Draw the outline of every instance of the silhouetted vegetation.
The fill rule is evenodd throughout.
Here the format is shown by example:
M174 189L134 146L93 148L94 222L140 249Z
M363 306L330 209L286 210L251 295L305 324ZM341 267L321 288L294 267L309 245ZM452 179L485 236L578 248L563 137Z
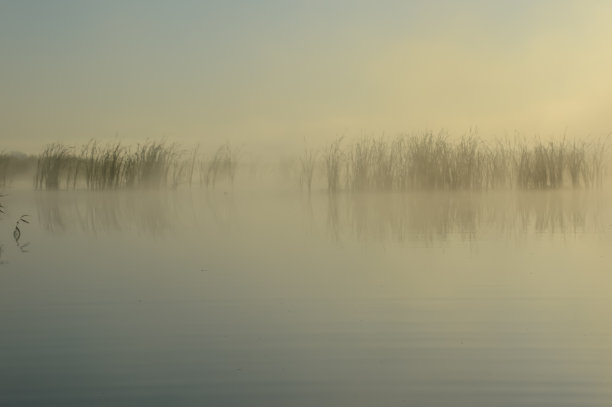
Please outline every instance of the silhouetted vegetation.
M28 215L21 215L19 219L16 221L15 226L13 230L13 237L18 248L23 254L28 252L29 241L24 243L21 241L22 231L20 226L23 224L29 224ZM0 220L3 220L2 217L7 214L4 204L0 201ZM0 265L5 263L2 259L3 246L0 243ZM6 196L0 193L0 199L4 198Z
M342 189L352 191L400 191L426 189L440 189L445 190L510 188L533 189L554 189L566 186L591 188L602 184L605 171L606 139L590 143L575 140L543 141L528 142L520 140L487 143L475 136L465 136L453 141L444 134L436 135L428 133L416 136L402 136L391 140L371 138L363 138L351 144L343 144L341 139L334 141L324 151L324 166L328 191L336 192Z
M217 182L221 179L225 179L233 184L235 176L238 161L237 158L237 151L231 148L230 144L222 145L209 160L204 160L200 161L200 183L206 185L206 187L214 187Z
M210 159L200 156L198 147L189 151L182 149L176 144L151 141L131 147L127 147L118 142L104 145L92 141L80 147L68 146L57 143L47 145L37 159L34 183L35 189L75 189L81 187L92 190L99 190L123 188L143 188L177 187L181 185L191 185L198 169L201 183L213 188L219 180L227 180L230 184L234 182L237 164L237 151L228 144L221 146Z
M19 245L22 232L21 231L20 225L24 223L29 224L28 218L27 220L28 215L22 215L17 221L13 232L13 236L15 240L15 242Z
M528 189L589 188L601 186L606 172L607 154L607 139L588 141L564 138L550 141L517 139L507 139L488 142L474 135L452 138L445 134L424 133L417 135L382 138L365 137L351 143L339 137L321 150L306 148L301 157L286 161L282 173L291 174L292 179L298 178L300 187L310 192L319 174L323 175L329 192L348 191L405 191L429 189L444 190ZM225 143L208 156L197 148L187 150L174 143L151 141L127 147L119 142L104 144L92 141L82 146L70 146L58 143L48 144L38 156L0 153L0 187L8 185L18 176L33 176L35 188L40 190L77 189L102 190L124 188L175 188L197 184L213 189L219 182L234 183L238 167L238 150Z
M316 164L317 153L311 149L306 148L302 157L300 161L300 188L306 188L309 194L311 193L313 177Z

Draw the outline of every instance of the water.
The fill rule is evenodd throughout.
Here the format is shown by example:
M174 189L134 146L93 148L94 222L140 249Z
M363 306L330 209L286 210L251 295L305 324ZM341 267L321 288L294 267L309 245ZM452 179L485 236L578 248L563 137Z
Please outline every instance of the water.
M220 190L213 192L13 192L3 200L8 212L0 222L0 405L15 406L141 406L289 406L612 406L612 253L612 214L608 194L583 192L366 194L331 198L322 193L304 194L274 191ZM11 238L14 221L25 212L32 222L24 226L19 246Z

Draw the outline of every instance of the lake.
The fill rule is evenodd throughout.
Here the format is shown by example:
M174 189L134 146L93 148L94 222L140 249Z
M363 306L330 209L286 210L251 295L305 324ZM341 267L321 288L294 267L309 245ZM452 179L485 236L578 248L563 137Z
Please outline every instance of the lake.
M611 406L612 397L612 196L602 191L419 192L403 194L333 194L315 191L310 195L294 191L219 188L213 191L12 191L2 200L8 212L0 218L0 405L13 406L455 406ZM31 223L22 225L19 245L11 238L15 221L26 213Z

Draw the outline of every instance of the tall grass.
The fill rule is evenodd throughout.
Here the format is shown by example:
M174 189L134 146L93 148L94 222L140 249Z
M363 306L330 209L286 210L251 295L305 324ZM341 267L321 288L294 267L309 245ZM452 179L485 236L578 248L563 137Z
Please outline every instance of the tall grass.
M421 135L399 137L392 139L363 138L351 144L343 144L341 139L334 141L325 149L324 160L328 191L333 193L342 189L353 191L400 191L420 189L440 189L445 190L510 188L533 189L557 189L565 186L590 188L602 184L606 168L606 139L601 139L591 143L565 140L545 142L540 140L529 142L522 140L507 140L488 143L474 135L467 135L455 140L444 134L425 133Z
M324 153L325 168L326 172L328 188L329 192L336 192L340 187L340 176L343 162L345 159L345 155L341 148L342 138L339 138L327 147Z
M220 147L217 150L209 160L204 160L200 161L199 169L200 171L200 183L205 185L207 187L214 187L218 181L223 179L229 181L230 184L233 184L236 173L237 165L238 150L234 149L229 144L225 144Z
M525 189L592 188L602 186L607 167L607 139L588 141L564 138L551 141L516 139L488 141L471 134L458 138L453 138L445 134L424 133L419 135L401 136L392 139L367 137L350 142L342 138L335 140L319 151L306 148L300 160L291 160L291 176L298 174L301 188L311 191L316 175L324 174L328 191L334 193L340 191L404 191L429 189L444 190ZM38 189L77 189L103 190L122 188L176 188L199 181L202 186L213 188L220 182L234 183L238 165L239 150L227 144L222 145L209 156L196 148L187 151L176 144L157 141L150 141L133 146L127 146L119 142L104 144L92 141L79 147L56 143L47 145L38 156L0 154L0 188L13 180L15 174L33 165L34 186Z
M317 153L313 150L305 147L304 153L300 160L300 186L302 189L306 188L309 194L311 193L313 178L316 165Z
M58 189L60 184L60 178L65 175L70 161L74 159L74 155L71 150L71 148L58 143L54 143L47 146L38 158L37 167L34 183L37 189Z
M200 169L200 177L205 179L206 185L214 187L218 180L223 179L233 183L237 166L237 152L228 145L220 147L209 161L200 157L198 147L189 151L182 149L176 144L168 144L164 142L149 141L132 147L125 146L119 142L102 145L94 140L78 148L57 143L46 146L38 158L34 184L37 189L76 188L82 186L91 190L142 187L149 188L174 187L192 184L196 168Z

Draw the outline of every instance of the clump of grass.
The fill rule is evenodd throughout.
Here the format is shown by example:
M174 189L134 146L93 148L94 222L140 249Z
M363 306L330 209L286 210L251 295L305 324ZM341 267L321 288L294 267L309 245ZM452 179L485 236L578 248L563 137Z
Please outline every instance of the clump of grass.
M58 143L47 145L38 159L37 168L34 182L36 189L58 189L60 185L60 178L68 166L69 161L73 158L71 152L71 148Z
M191 186L193 181L193 175L195 171L198 156L199 146L196 146L190 154L185 151L176 153L179 158L184 154L188 156L185 160L177 159L173 160L172 177L172 187L176 188L183 182Z
M533 146L521 145L517 162L518 183L520 187L541 189L550 188L560 188L563 184L563 178L566 167L565 160L567 154L565 140L557 143L553 142L545 143L539 142Z
M513 186L515 175L515 169L514 160L515 152L514 147L509 140L497 140L491 146L487 146L485 152L484 160L485 186L488 188L509 188Z
M312 185L316 162L317 153L311 149L305 148L303 155L300 159L300 185L301 189L306 188L309 194L311 193Z
M166 146L163 142L148 142L138 146L134 154L135 160L135 165L132 170L135 174L136 179L139 186L152 187L159 187L167 185L168 177L172 164L178 157L175 145Z
M592 142L563 139L549 142L520 140L487 142L472 133L455 139L445 134L424 133L419 135L400 136L392 139L364 137L350 144L338 138L323 149L321 155L307 148L300 160L291 161L291 175L299 174L301 188L311 191L316 169L320 166L326 178L328 192L335 193L342 190L355 191L403 191L425 189L457 190L468 189L516 188L525 189L592 188L602 185L607 163L607 138ZM233 185L238 165L238 150L227 144L223 145L208 158L200 154L198 148L187 151L174 144L150 141L131 147L125 146L118 142L104 145L92 141L78 148L57 143L48 145L36 159L34 182L36 189L85 188L95 190L125 188L147 188L176 187L192 184L195 174L199 175L200 184L212 189L221 180ZM15 158L0 153L0 186L6 183ZM29 162L35 158L27 158L22 162Z
M82 176L88 189L110 189L119 187L125 185L129 174L125 174L128 169L127 164L130 158L127 149L118 142L103 146L99 146L94 140L82 147L80 155L73 160L71 171L66 180L66 187L76 188L78 179Z
M238 150L232 148L230 144L228 143L218 148L218 149L209 161L202 160L199 167L200 171L200 181L208 187L214 187L219 180L223 179L227 180L230 184L234 183L238 160Z
M340 179L341 169L344 159L344 155L340 146L343 138L341 137L328 146L324 153L324 158L326 171L328 190L329 192L334 193L340 189Z
M59 189L62 180L66 188L76 188L79 182L84 182L87 189L110 189L124 187L158 187L167 185L172 168L178 168L176 161L180 159L175 145L167 145L162 142L147 142L139 145L133 150L124 146L118 142L101 146L96 141L92 141L81 147L79 155L73 152L77 149L59 144L48 145L39 158L35 181L35 186L39 189Z
M38 158L34 184L37 189L76 188L83 185L88 189L95 190L138 187L157 188L169 186L175 188L183 184L191 185L198 164L199 154L198 147L190 151L180 149L177 144L167 144L163 142L150 141L137 145L133 148L127 147L118 142L101 145L94 140L78 148L57 143L46 146ZM237 151L227 144L218 149L210 161L200 161L200 169L207 185L214 186L219 179L226 179L233 183L237 167Z
M453 141L445 134L426 133L421 135L398 137L390 141L381 139L363 138L352 144L342 146L340 138L330 144L325 151L324 158L329 192L336 192L342 188L341 179L345 179L344 189L352 191L378 190L383 191L400 191L420 189L442 189L446 190L506 188L537 189L556 189L566 186L590 188L602 184L605 171L605 140L594 143L578 142L568 143L566 139L548 142L504 141L487 143L471 133Z

